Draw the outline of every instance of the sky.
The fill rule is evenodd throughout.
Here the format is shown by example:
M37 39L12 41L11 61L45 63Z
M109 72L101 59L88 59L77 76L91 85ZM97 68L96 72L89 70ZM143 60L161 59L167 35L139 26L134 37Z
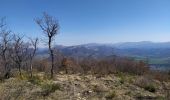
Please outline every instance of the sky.
M41 17L43 12L45 12L54 17L59 21L60 27L59 34L56 36L55 41L56 44L69 45L74 45L90 43L108 43L129 42L148 41L159 42L163 42L170 41L170 0L0 0L0 17L6 17L6 20L9 27L14 33L18 33L23 34L29 37L43 37L41 30L35 22L34 19L38 17Z

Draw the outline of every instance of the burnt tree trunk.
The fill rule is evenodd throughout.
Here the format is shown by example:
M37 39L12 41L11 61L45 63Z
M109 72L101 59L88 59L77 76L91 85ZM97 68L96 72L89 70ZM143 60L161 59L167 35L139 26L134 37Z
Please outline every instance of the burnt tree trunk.
M52 37L50 35L49 37L49 43L48 41L49 48L51 59L51 78L53 78L54 70L54 56L53 51L51 45L51 41Z

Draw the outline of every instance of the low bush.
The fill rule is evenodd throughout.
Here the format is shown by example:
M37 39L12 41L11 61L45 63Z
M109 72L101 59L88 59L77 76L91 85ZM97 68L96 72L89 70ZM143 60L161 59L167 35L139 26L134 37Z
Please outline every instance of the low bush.
M59 84L51 83L44 83L46 84L42 84L41 89L42 87L42 94L43 96L47 96L51 93L55 92L55 91L60 89L60 85Z
M105 96L106 100L111 100L116 96L116 92L114 91L112 91Z
M105 92L109 90L103 85L94 84L93 86L92 84L92 90L97 93Z
M144 89L150 92L154 92L152 93L156 92L156 89L154 85L152 84L150 84L146 86L145 85Z
M145 89L146 90L150 92L156 92L156 86L153 81L152 79L149 79L145 77L141 77L137 79L135 83L136 85L140 87Z
M33 84L40 85L43 81L40 77L36 76L32 76L34 77L28 79L28 81L32 83Z

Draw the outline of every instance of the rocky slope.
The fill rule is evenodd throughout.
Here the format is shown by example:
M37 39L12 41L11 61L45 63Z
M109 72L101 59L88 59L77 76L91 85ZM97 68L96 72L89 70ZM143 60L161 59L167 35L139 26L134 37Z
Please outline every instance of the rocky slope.
M83 75L75 74L71 75L61 74L57 74L53 80L48 80L48 79L44 73L40 73L33 77L35 78L30 80L26 75L21 78L17 77L8 79L1 82L0 85L0 100L168 100L168 92L167 88L169 87L170 89L170 82L159 82L161 81L151 79L145 76L134 76L126 74L121 73L112 75L101 76L97 75L96 76L92 75Z

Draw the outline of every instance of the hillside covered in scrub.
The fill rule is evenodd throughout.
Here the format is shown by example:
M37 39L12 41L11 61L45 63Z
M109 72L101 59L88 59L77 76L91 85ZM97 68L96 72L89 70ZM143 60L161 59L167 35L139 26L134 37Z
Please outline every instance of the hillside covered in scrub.
M5 80L0 81L0 94L1 100L169 100L170 92L169 93L168 89L170 86L170 82L161 82L161 81L148 76L143 76L133 75L122 73L113 74L107 75L97 75L69 74L65 74L61 73L55 75L53 80L49 80L47 76L49 76L44 74L46 73L39 73L34 75L33 79L30 79L27 74L23 74L22 78L18 76L17 75Z
M170 32L169 28L170 24L169 10L170 10L169 1L163 0L108 0L0 0L0 83L0 100L170 100L170 41L169 43ZM148 42L150 41L159 41L157 42ZM41 12L43 16L39 16Z
M113 54L113 48L109 49L106 47L100 46L96 48L91 46L91 48L96 50L86 49L90 47L70 47L62 51L66 52L60 52L61 48L55 48L54 43L54 38L58 33L59 25L57 21L51 16L46 13L44 13L42 18L37 18L36 22L41 29L45 37L46 35L46 43L48 47L45 52L41 51L44 53L37 52L38 48L39 38L28 38L28 41L25 41L25 37L19 34L12 34L10 30L7 29L4 19L0 22L0 100L151 100L170 100L170 71L166 71L154 70L150 69L148 60L144 60L140 59L138 60L123 56ZM104 53L109 53L109 55L101 54Z

